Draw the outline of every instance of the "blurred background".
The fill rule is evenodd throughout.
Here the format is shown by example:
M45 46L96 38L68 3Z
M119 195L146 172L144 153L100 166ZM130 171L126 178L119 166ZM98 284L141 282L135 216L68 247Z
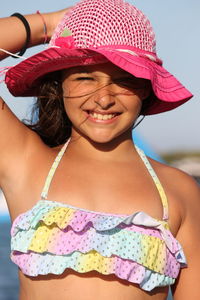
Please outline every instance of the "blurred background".
M181 107L170 112L153 116L147 116L139 126L134 134L135 141L149 155L159 160L162 160L176 167L181 169L195 177L198 182L200 182L200 145L199 130L200 126L199 109L199 98L200 94L199 83L199 65L200 42L199 36L200 20L200 4L199 0L170 0L166 1L154 0L128 0L133 4L144 12L150 19L157 37L157 51L159 56L164 62L164 66L180 80L194 95L193 99ZM10 260L9 256L10 250L10 220L3 196L0 192L0 300L18 300L17 268ZM31 2L24 0L15 1L6 0L0 12L0 17L5 17L17 12L24 14L35 13L38 9L42 13L61 9L65 7L73 5L79 1L67 0L53 1L45 0L41 1L37 0ZM17 99L11 96L3 83L0 86L0 94L12 110L20 119L29 118L31 109L34 99L30 98L21 98ZM1 62L1 67L14 65L20 61L19 59L8 58ZM45 49L45 46L39 46L28 50L24 56L28 57L39 51ZM12 33L17 36L17 31Z

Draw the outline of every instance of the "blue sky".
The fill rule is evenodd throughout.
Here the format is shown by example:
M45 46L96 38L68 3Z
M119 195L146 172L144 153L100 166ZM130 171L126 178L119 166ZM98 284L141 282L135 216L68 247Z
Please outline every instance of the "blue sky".
M150 19L157 37L157 49L159 57L164 61L164 67L174 74L194 95L194 99L179 108L173 111L153 116L148 116L141 124L137 130L141 137L158 152L163 152L181 150L185 151L190 150L200 150L200 133L199 135L200 121L199 113L200 111L200 83L198 70L200 66L199 60L200 46L199 30L200 26L200 0L170 0L166 1L156 0L128 0L133 4L144 12ZM31 1L23 0L16 1L10 0L6 0L0 12L0 17L8 16L15 12L19 12L25 14L36 12L38 10L45 12L57 10L74 4L79 1L70 1L58 0L60 1L40 0ZM30 110L31 99L14 99L7 91L2 83L0 93L14 112L20 118L25 116ZM16 64L19 60L9 58L1 62L1 66L8 66ZM27 57L43 49L43 47L36 47L25 53Z

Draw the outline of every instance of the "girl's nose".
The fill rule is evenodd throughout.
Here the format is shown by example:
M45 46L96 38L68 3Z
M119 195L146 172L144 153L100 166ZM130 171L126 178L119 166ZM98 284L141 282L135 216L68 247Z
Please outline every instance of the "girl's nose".
M97 93L96 97L95 97L94 101L99 107L103 109L107 109L111 107L115 104L115 98L113 94L108 91L104 91L103 93Z
M113 86L109 85L103 88L98 90L96 93L94 101L97 105L103 109L107 109L111 107L115 104L115 94L113 90L112 92L112 87Z

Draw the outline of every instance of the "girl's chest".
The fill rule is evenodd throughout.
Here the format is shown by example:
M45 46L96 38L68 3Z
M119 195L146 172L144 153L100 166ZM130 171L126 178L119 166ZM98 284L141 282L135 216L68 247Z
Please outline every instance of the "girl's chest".
M48 167L43 165L39 166L35 165L23 178L24 182L20 181L20 185L15 194L17 201L12 200L13 209L11 209L12 217L14 218L21 213L26 211L32 207L37 201L41 199L41 194L47 182L46 189L47 199L61 203L66 203L77 207L95 211L117 214L131 214L137 211L144 211L154 217L162 219L162 205L160 197L155 185L148 173L139 166L133 166L126 164L104 164L97 162L92 164L84 163L80 163L68 160L67 162L59 166L54 174L50 174L51 178L48 175Z
M49 186L47 199L70 204L88 209L106 212L124 214L129 214L135 211L140 210L150 209L149 213L152 212L151 199L158 208L157 217L159 217L159 212L162 219L162 213L159 208L162 210L161 200L156 186L148 172L141 162L111 162L108 163L104 162L91 160L91 161L84 160L78 161L71 160L66 160L66 163L61 164L56 171Z
M41 194L47 181L49 183L46 189L47 195L47 199L61 203L68 204L76 207L94 211L115 214L132 214L139 211L143 211L154 218L162 220L163 214L163 205L157 188L149 173L141 162L127 163L104 163L97 161L79 161L63 157L62 164L60 164L54 174L48 173L50 169L52 161L42 159L43 163L39 161L33 161L29 167L16 175L13 181L13 185L9 186L9 203L11 218L13 220L20 214L25 212L33 207L41 198ZM177 217L171 222L173 231L175 234L179 226L179 221ZM167 191L168 201L172 197Z

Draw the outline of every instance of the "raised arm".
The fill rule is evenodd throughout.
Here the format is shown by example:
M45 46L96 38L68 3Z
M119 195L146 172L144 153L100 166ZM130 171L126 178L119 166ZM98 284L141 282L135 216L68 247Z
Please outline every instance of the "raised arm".
M26 33L25 26L19 18L15 17L0 18L0 48L4 49L10 52L15 53L19 52L23 46L26 40ZM68 8L56 12L48 13L42 13L43 19L40 14L36 13L29 15L24 15L24 16L28 23L30 27L31 33L30 42L28 47L30 47L44 43L44 21L47 28L47 43L52 35L53 31L60 20L63 16L70 8ZM0 50L0 60L5 58L9 55Z
M25 156L26 146L32 144L32 141L41 140L29 129L20 121L16 117L5 103L3 99L0 96L0 150L0 187L2 184L3 180L7 175L9 167L13 166L23 160ZM16 17L0 18L0 48L4 49L10 52L15 53L20 51L24 44L26 39L26 31L22 21ZM24 15L29 24L31 31L31 38L29 47L40 44L44 42L44 25L42 17L37 13L30 15ZM47 27L48 40L50 38L57 24L69 8L57 12L42 14ZM9 56L0 50L0 60L1 60Z

